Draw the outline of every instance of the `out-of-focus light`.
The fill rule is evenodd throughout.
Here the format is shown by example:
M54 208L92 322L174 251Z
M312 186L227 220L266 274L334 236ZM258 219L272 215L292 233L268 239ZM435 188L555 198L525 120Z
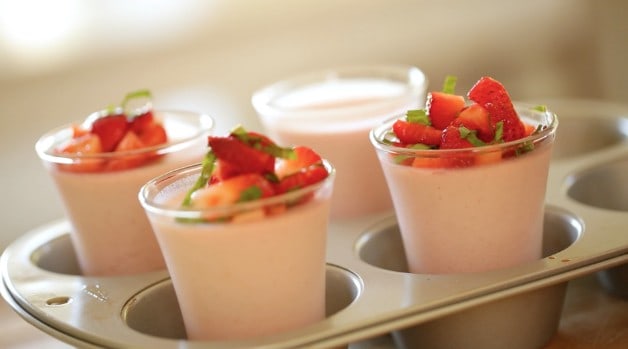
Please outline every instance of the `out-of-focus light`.
M0 33L9 45L19 50L38 50L56 46L63 42L79 24L81 0L0 0Z

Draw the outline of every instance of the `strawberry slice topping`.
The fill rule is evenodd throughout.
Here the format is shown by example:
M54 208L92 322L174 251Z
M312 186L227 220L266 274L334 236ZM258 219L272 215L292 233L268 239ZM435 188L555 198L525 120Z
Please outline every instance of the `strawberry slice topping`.
M469 91L467 95L469 99L481 105L488 110L493 128L499 122L503 122L503 137L504 141L512 141L525 137L525 129L524 125L518 116L513 105L510 97L504 86L495 79L488 77L482 77Z
M192 195L192 199L195 206L211 206L224 205L255 200L271 196L275 193L272 185L265 177L258 173L248 173L217 182L195 191Z
M455 126L464 126L468 129L477 131L478 136L483 142L490 143L495 137L493 128L490 121L488 110L478 104L475 103L463 109L458 116L451 124Z
M213 136L209 136L208 143L210 147L217 157L223 162L228 163L237 174L256 173L266 174L274 172L275 162L275 157L261 150L251 147L237 138L232 136L223 137Z
M418 143L437 146L441 144L441 131L433 127L423 124L415 122L409 122L400 118L393 125L393 131L400 141L405 144L416 144Z
M126 116L123 114L115 114L113 115L109 115L96 119L92 125L91 133L98 135L102 144L102 150L105 152L112 152L125 135L129 127Z
M91 114L99 116L91 123L91 127L87 129L77 125L72 126L73 135L68 145L56 151L67 154L84 152L86 147L90 147L90 153L118 152L145 148L167 143L168 137L164 127L154 116L152 110L143 107L135 116L130 116L121 112L124 108L111 108L99 114ZM63 166L64 170L71 171L85 172L92 168L91 172L119 170L141 166L145 163L159 157L154 153L146 153L148 154L119 157L113 157L107 160L102 159L98 161L104 166L93 166L89 167L82 165L74 164L70 166ZM150 93L145 90L128 93L120 105L124 106L133 99L150 97ZM96 148L92 137L99 140L98 151L92 151ZM89 142L85 140L86 135L90 135ZM92 119L91 115L88 122Z
M208 143L210 150L204 158L200 176L188 192L182 203L183 207L190 206L200 208L231 204L259 199L300 189L317 183L328 177L329 173L320 155L308 147L298 146L291 148L283 148L278 146L269 138L258 133L245 131L242 127L237 127L226 136L208 136ZM306 202L313 197L313 193L305 193L297 198L290 198L290 201L270 203L262 208L251 211L235 213L228 217L203 217L206 221L223 220L238 220L282 213L291 206Z
M434 91L428 94L427 103L427 110L432 126L437 129L442 130L446 128L457 117L459 113L465 106L465 100L463 96Z
M295 156L288 158L281 158L276 161L275 172L278 178L281 179L306 169L314 165L322 165L322 159L320 155L310 148L302 146L297 146L293 148Z
M404 118L397 119L392 125L393 137L390 133L385 136L385 143L400 147L431 150L436 149L459 149L482 146L517 140L533 134L537 128L522 121L519 117L508 93L501 83L491 77L481 77L466 95L472 103L466 104L465 97L454 94L456 77L447 76L442 92L429 92L425 109L417 110L409 110ZM471 155L466 155L449 153L441 156L433 156L423 155L414 157L410 155L394 156L394 161L401 165L428 168L461 167L477 164L486 164L496 162L513 155L507 154L508 150L486 151Z
M283 178L273 186L278 194L279 194L294 190L300 189L323 180L328 176L327 170L321 165L317 166L311 166L289 175Z

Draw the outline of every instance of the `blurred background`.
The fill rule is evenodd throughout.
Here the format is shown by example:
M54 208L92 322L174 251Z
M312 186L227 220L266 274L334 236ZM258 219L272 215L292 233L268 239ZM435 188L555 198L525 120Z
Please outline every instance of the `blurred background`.
M119 0L97 1L65 0L0 0L0 167L3 181L2 192L0 251L21 234L63 216L58 198L34 151L34 143L42 133L58 125L81 119L93 111L118 101L128 91L140 88L152 89L157 107L173 107L210 113L217 121L220 134L241 122L251 129L261 128L250 103L251 93L264 85L300 72L342 65L373 63L399 63L415 65L422 69L431 81L430 88L439 89L446 74L459 76L458 91L466 91L481 75L490 75L503 82L517 100L541 100L549 98L568 97L628 103L628 23L625 19L628 3L622 0L540 0L510 1L494 0L388 1L350 0L270 0L256 1L234 0Z
M437 1L289 0L133 0L84 1L78 0L0 0L0 166L4 181L0 249L26 231L62 216L60 203L34 151L34 143L42 133L63 123L81 119L94 110L119 101L126 92L140 88L152 89L157 107L174 107L210 113L217 121L218 132L226 131L239 122L252 129L260 128L249 97L259 87L299 72L334 66L367 63L400 63L416 65L426 73L433 89L439 89L446 73L459 76L459 91L466 91L481 75L490 75L503 82L515 98L531 100L565 96L628 102L628 28L624 16L628 11L628 4L621 0L533 0L521 1L481 0L477 1L449 0Z

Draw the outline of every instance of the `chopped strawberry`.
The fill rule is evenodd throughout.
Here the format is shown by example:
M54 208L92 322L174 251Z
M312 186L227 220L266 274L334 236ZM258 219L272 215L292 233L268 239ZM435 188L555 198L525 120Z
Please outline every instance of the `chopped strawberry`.
M273 173L275 165L275 157L265 152L251 147L237 138L231 136L225 137L209 136L208 141L209 145L218 159L228 163L238 169L238 173L242 174L249 173Z
M457 116L460 111L465 107L465 101L464 96L457 95L440 92L430 92L428 96L426 105L431 123L434 128L441 130L445 129Z
M208 207L233 204L233 203L249 201L267 197L274 195L274 189L270 182L259 173L249 173L240 175L218 182L209 185L196 191L192 195L192 202L194 207Z
M210 179L210 183L214 183L220 181L222 181L235 176L239 175L240 173L237 167L228 162L224 161L220 159L216 159L214 165L214 169L212 175Z
M102 144L102 152L108 152L113 151L116 147L119 141L124 137L129 126L126 116L122 114L112 114L96 119L92 125L91 133L98 135Z
M137 167L148 161L150 157L147 154L139 153L137 154L133 154L115 157L109 160L106 165L106 169L110 171L115 171L128 169ZM146 146L134 132L128 131L118 144L114 151L117 152L122 152L135 150L143 148Z
M310 148L303 146L297 146L293 148L295 159L278 158L276 162L275 167L275 172L278 178L281 179L290 175L298 172L310 166L321 164L322 159L320 155Z
M467 95L469 99L481 105L488 110L493 128L499 122L503 122L503 140L508 142L525 137L525 128L518 116L513 105L510 97L504 86L495 79L488 77L482 77L469 91Z
M67 143L55 151L58 153L86 155L101 153L102 151L102 145L99 137L94 134L87 133L79 137L72 139ZM104 160L100 159L78 158L73 164L60 164L59 167L67 171L78 172L92 172L100 170L102 168Z
M278 183L274 184L275 191L279 194L298 189L314 184L321 181L327 177L328 173L326 168L322 166L310 166L310 167L289 175L281 179Z
M143 113L135 116L130 122L130 129L134 132L139 135L141 134L151 125L155 123L154 118L152 111L147 111Z
M150 123L152 124L145 125L141 132L137 134L143 144L147 147L154 146L166 143L168 141L168 137L165 129L162 124L156 123Z
M463 109L451 125L458 126L464 126L471 130L476 130L479 138L486 143L490 143L494 138L494 132L490 122L488 110L476 103L475 103Z
M448 126L442 133L442 141L440 149L454 149L469 148L474 146L470 143L467 139L461 137L460 128L455 126Z
M399 140L404 144L415 144L419 143L429 145L439 145L441 142L441 131L433 127L419 123L411 122L401 119L399 119L392 125L393 131Z

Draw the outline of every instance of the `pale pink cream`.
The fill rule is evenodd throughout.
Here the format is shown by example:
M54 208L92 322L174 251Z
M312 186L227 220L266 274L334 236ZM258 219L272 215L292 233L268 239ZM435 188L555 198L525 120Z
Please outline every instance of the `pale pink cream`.
M302 327L325 319L325 270L326 238L330 201L327 195L312 200L276 215L225 223L179 223L172 217L148 211L148 215L165 257L182 313L188 337L192 340L219 340L242 339L274 334ZM159 194L158 201L176 209L181 202L182 191L186 186L174 183L175 191Z
M120 171L97 173L77 173L60 170L55 164L44 162L63 202L66 215L71 224L73 232L70 236L76 251L77 257L83 275L118 275L139 273L165 269L165 264L160 250L145 213L137 199L140 187L151 179L168 171L192 163L201 161L206 140L200 140L188 149L163 156L156 162L136 168Z
M268 134L282 144L296 144L310 146L331 162L338 169L331 212L333 218L349 218L392 210L392 201L381 168L377 165L377 158L373 151L368 139L370 129L384 120L410 109L415 109L425 101L425 86L376 76L377 70L365 72L364 78L344 78L331 75L322 77L308 85L299 86L284 92L279 92L271 98L266 96L273 93L271 88L256 94L253 98L253 103Z
M541 258L542 248L544 206L547 176L551 152L551 142L519 157L506 159L492 164L465 168L429 169L397 165L390 160L390 154L378 152L393 197L398 223L401 231L410 272L417 273L441 273L478 272L509 267Z
M118 171L94 172L73 172L68 162L74 161L71 154L58 156L54 151L72 136L71 127L63 127L45 134L37 143L36 149L51 177L61 198L66 215L72 227L70 236L74 246L81 271L85 276L95 276L133 274L165 269L165 263L145 213L137 198L140 188L152 178L179 167L200 162L206 151L207 136L213 124L211 118L201 114L177 111L157 111L154 116L165 126L170 142L159 150L166 153L153 161L136 167ZM115 153L108 153L104 155L115 159Z

